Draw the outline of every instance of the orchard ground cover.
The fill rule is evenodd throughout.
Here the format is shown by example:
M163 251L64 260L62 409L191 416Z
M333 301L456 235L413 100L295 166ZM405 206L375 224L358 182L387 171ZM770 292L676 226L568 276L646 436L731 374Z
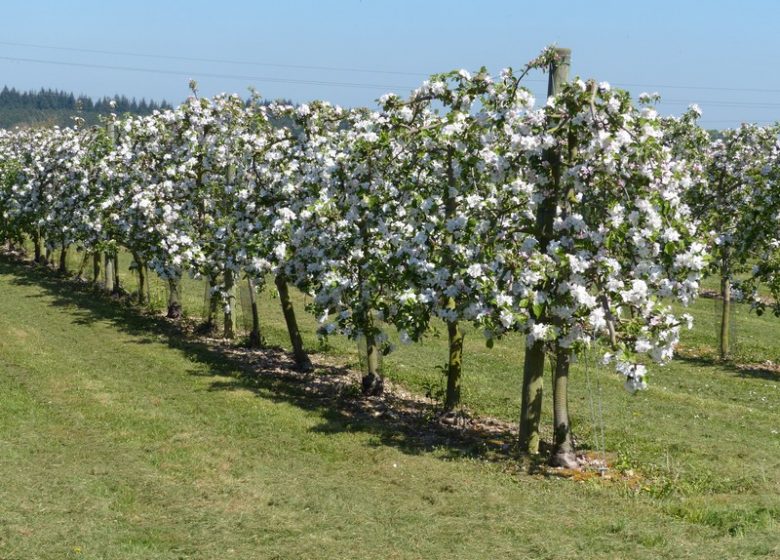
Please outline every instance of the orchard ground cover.
M273 374L247 380L239 365L199 343L182 339L159 321L42 271L4 261L0 266L0 360L3 391L2 430L0 558L296 558L300 557L411 558L463 557L526 558L591 557L672 558L776 556L780 500L780 375L769 366L739 366L739 362L778 361L777 324L773 317L756 317L737 307L739 346L734 364L716 362L716 308L712 300L699 300L693 308L697 327L683 335L681 356L664 368L651 368L653 382L648 390L629 397L614 374L592 362L588 373L602 390L586 391L584 362L574 367L571 399L575 434L582 447L594 447L589 398L602 399L607 446L615 471L635 471L637 477L610 482L595 478L579 482L521 472L511 456L489 461L478 449L422 446L392 435L380 419L352 419ZM518 407L523 344L509 336L488 350L478 334L466 332L464 403L472 413L513 421ZM447 357L446 335L418 345L402 345L383 362L389 378L420 394L443 385L439 367ZM323 348L314 337L315 321L303 312L301 297L296 299L306 342L316 362L354 366L358 359L354 344L333 336ZM270 346L284 346L286 333L278 303L266 291L261 300L264 337ZM197 316L203 306L203 285L190 281L184 288L184 311ZM122 265L128 289L134 285ZM515 385L518 393L507 395L506 387Z

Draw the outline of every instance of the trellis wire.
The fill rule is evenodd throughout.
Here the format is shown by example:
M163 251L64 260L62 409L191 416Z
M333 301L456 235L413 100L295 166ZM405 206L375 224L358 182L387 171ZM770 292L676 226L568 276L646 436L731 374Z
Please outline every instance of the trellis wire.
M597 421L590 370L593 364L592 348L588 348L585 358L585 366L586 384L589 400L589 405L591 417L592 431L595 443L596 451L601 453L601 466L597 469L603 477L607 471L606 444L602 400L603 401L600 381L597 375L596 377L598 408L598 421Z

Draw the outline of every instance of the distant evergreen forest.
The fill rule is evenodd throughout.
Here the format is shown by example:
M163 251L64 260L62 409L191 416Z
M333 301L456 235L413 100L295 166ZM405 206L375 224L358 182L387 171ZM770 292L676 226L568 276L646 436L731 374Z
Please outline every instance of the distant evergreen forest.
M117 95L112 98L106 97L96 100L84 95L76 96L72 93L50 89L22 92L6 86L0 92L0 128L10 128L18 126L73 126L73 117L78 116L82 117L88 125L97 124L99 115L105 115L113 111L119 114L129 113L141 115L151 114L155 110L163 109L172 107L166 101L158 102L141 99L140 101ZM112 100L116 102L116 108L112 110L109 104Z
M77 97L72 93L50 89L22 92L6 86L0 92L0 128L43 126L72 126L74 117L79 116L83 118L87 125L99 124L99 116L108 114L113 111L119 115L127 113L138 115L149 115L155 110L169 109L173 107L165 100L159 103L154 101L130 99L125 96L106 97L93 101L90 97L82 95ZM291 100L281 99L277 102L293 104ZM274 124L290 126L290 123L279 121ZM113 100L117 106L112 110L109 104ZM268 104L271 100L262 100L261 103Z

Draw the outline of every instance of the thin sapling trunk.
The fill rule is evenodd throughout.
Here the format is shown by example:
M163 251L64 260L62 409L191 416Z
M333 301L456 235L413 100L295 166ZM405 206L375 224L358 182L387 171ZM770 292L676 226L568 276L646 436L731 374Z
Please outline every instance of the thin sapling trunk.
M63 274L67 273L67 253L68 249L67 245L63 242L61 246L61 251L60 251L58 271Z
M249 276L247 276L247 280L251 310L252 324L252 329L249 335L249 346L252 348L258 348L262 346L262 338L260 330L259 311L258 312L257 296L253 279Z
M297 370L305 372L312 371L313 367L311 362L304 348L302 338L298 326L286 279L281 273L275 277L275 284L277 288L283 313L290 338Z
M93 264L92 268L93 276L93 284L96 285L99 283L101 274L101 268L102 256L99 251L92 254Z
M379 359L380 354L378 345L377 345L374 331L372 311L369 308L366 312L366 324L367 326L365 334L366 346L366 368L365 373L362 379L362 391L365 396L376 396L381 395L384 389L384 381L379 370Z
M182 315L182 307L180 301L180 280L177 278L169 278L168 281L169 295L168 300L167 317L173 319L179 319Z
M34 253L34 257L35 263L40 264L42 260L42 252L43 252L40 233L37 230L33 235Z
M214 290L214 288L217 284L217 279L216 274L209 275L208 284L208 292L207 315L205 322L203 326L204 331L211 333L215 328L217 314L221 297L218 291Z
M138 275L138 288L137 301L139 305L143 305L147 303L146 293L147 285L146 267L139 257L137 253L133 252L132 255Z
M121 293L121 287L119 273L119 260L118 253L113 254L113 275L114 279L113 286L113 293L117 294Z
M521 453L535 455L539 453L540 436L539 429L541 419L543 395L543 377L545 358L544 341L535 341L532 346L526 348L524 360L519 443Z
M721 279L721 293L722 305L721 314L719 355L722 361L728 358L731 350L730 346L731 308L731 285L729 276L723 276Z
M235 302L234 286L235 282L234 277L234 272L227 268L224 273L224 285L225 293L223 302L225 306L224 311L224 322L223 337L227 339L231 339L235 338L235 312L234 314Z
M90 255L85 250L77 273L77 277L79 280L83 280L83 275L88 263Z
M452 412L461 401L462 362L464 334L460 328L457 321L447 322L448 330L449 353L447 375L447 384L444 408L444 412Z
M553 375L553 405L554 419L553 450L549 461L551 466L569 468L578 468L579 464L576 457L571 432L571 428L568 410L568 382L571 359L571 350L559 346L556 351L555 364Z
M104 278L105 276L104 288L105 292L111 294L114 292L114 282L115 278L114 271L114 260L110 254L106 252L105 256L104 267Z

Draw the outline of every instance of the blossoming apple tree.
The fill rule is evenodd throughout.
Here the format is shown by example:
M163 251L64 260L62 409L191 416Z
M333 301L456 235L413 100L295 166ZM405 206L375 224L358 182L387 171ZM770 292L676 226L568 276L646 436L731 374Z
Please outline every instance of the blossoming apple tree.
M721 359L727 358L730 351L730 317L733 285L739 282L739 276L751 271L751 263L756 263L749 281L743 284L744 289L752 293L760 282L773 285L775 244L780 235L777 219L780 154L780 126L763 127L744 123L737 129L724 131L698 154L706 173L706 181L689 192L690 203L696 215L701 216L710 232L711 272L717 274L720 281L721 311L719 351ZM760 298L755 301L760 310L764 306Z

